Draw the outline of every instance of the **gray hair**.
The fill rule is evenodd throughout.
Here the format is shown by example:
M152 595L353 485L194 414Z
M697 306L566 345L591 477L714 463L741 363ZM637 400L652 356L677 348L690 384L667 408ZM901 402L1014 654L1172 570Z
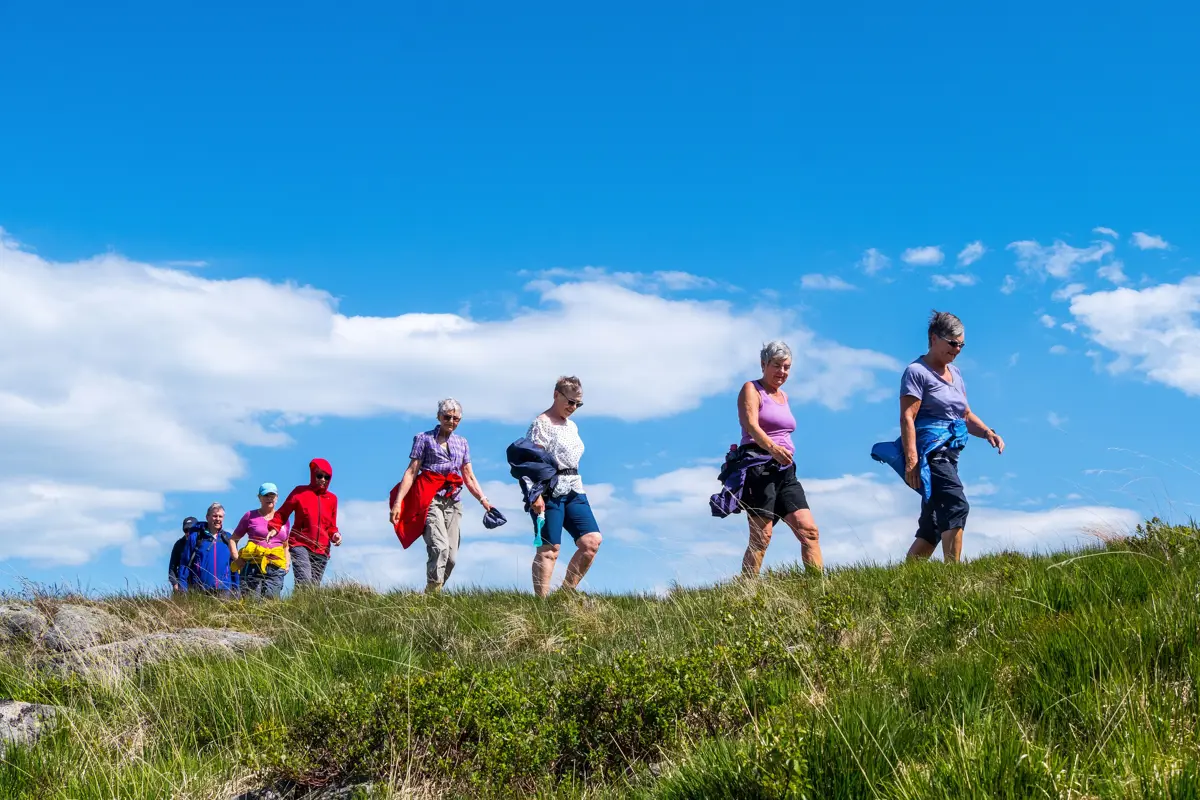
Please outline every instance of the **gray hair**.
M206 512L206 516L211 515L214 511L219 510L223 512L225 510L222 504L218 502L213 502L208 508Z
M573 376L560 376L557 380L555 387L555 392L563 393L565 389L570 389L577 393L582 390L580 378Z
M461 404L454 398L446 398L438 402L437 411L437 415L439 416L450 410L457 410L460 416L462 415L463 411Z
M764 367L774 361L783 359L792 360L792 352L789 346L783 340L774 340L763 345L760 354L760 362Z
M960 338L964 332L963 322L956 316L948 312L940 312L934 309L930 315L927 333L931 344L934 336L945 339Z

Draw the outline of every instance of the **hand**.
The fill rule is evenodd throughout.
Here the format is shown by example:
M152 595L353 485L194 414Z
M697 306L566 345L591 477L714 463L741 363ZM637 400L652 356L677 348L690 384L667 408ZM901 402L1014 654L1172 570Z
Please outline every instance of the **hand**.
M531 505L533 512L537 515L542 515L545 511L545 498L539 495L533 502Z
M390 523L394 526L399 522L402 513L401 504L398 504L390 510Z
M922 488L922 478L919 470L919 466L916 462L912 464L906 464L905 475L905 482L916 491L920 492Z
M340 532L334 532L331 536L331 541L334 546L340 546L342 539Z
M793 462L793 456L787 449L775 444L770 452L774 460L785 467L790 466Z
M1004 452L1005 446L1004 440L993 430L989 430L987 436L987 440L990 445L998 450L998 454L1002 454Z
M485 511L485 513L490 511L492 508L492 506L486 497L483 497L480 502Z

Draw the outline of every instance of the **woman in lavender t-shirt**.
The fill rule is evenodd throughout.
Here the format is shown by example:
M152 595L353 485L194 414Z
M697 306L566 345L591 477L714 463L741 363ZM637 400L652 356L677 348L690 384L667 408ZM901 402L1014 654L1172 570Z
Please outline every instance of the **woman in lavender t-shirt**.
M907 554L909 560L929 558L940 540L945 561L954 562L960 560L963 534L969 507L957 468L958 460L965 437L957 442L950 442L926 455L930 471L930 498L926 500L923 490L917 442L917 430L924 423L943 421L965 423L967 432L985 439L1002 454L1005 445L1002 438L971 411L962 374L952 363L965 345L965 332L961 320L951 313L933 311L928 328L928 352L911 363L903 373L900 392L901 440L905 462L905 482L922 495L922 506L915 538Z
M794 457L795 450L791 435L796 430L796 422L782 387L788 378L793 356L787 343L774 341L764 346L760 354L762 378L744 384L738 398L738 410L743 436L739 447L770 456L770 460L747 470L742 492L742 500L749 522L749 542L743 558L742 571L745 578L758 576L775 524L781 519L790 527L800 542L802 558L807 570L821 570L823 566L818 530L803 489L796 476Z

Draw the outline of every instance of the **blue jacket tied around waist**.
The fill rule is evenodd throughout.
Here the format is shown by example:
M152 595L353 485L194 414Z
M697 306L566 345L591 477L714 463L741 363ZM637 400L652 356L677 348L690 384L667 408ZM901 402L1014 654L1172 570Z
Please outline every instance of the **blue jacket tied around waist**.
M552 494L557 483L559 471L557 466L546 450L524 437L513 442L507 449L506 454L510 467L510 474L517 479L521 487L526 511L530 511L533 501L541 494Z
M709 503L711 512L714 517L723 518L740 511L742 503L741 499L748 470L753 467L773 462L773 457L753 445L733 446L726 455L725 461L717 478L722 484L721 490L711 496Z
M967 443L968 433L966 424L962 419L948 420L931 419L917 422L916 427L916 444L918 456L918 463L923 489L923 497L926 502L930 499L932 491L928 456L934 451L944 446L954 449L963 449ZM874 460L887 464L892 467L903 480L905 476L905 460L902 439L898 439L893 442L879 442L872 447L871 456Z

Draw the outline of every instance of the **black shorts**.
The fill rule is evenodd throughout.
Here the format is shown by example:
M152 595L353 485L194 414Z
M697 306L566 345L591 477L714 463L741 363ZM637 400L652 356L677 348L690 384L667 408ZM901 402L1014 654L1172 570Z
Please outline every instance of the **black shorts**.
M969 513L969 507L957 468L960 451L946 448L930 454L928 460L931 476L931 498L927 501L923 500L916 537L934 545L941 541L943 532L964 527Z
M775 522L793 512L809 508L803 488L797 478L794 464L785 468L777 462L772 461L765 464L752 467L747 471L741 498L746 513Z

